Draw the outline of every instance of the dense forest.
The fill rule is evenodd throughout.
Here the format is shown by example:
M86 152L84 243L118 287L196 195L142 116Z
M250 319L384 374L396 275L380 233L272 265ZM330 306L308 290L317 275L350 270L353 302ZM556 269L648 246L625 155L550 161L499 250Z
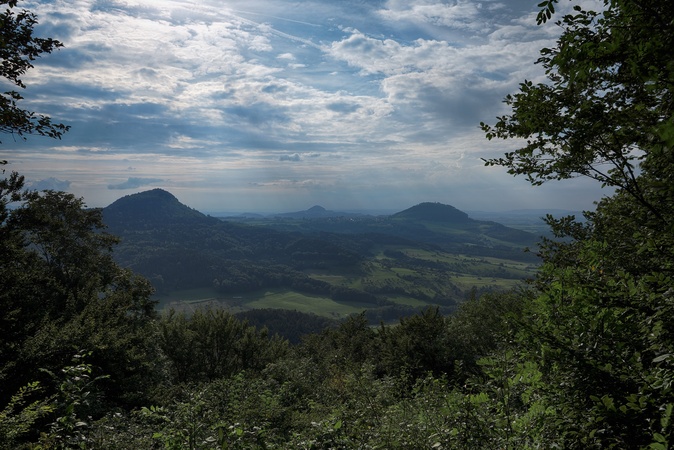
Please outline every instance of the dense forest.
M605 0L603 11L588 11L574 1L574 13L560 17L554 0L539 3L538 23L547 27L554 18L561 33L554 47L542 49L539 63L547 72L547 83L522 82L519 92L504 99L511 112L482 127L488 139L516 139L523 147L486 162L527 178L533 185L585 175L616 190L582 220L547 218L554 236L542 241L538 251L543 262L529 288L471 296L449 316L432 306L393 325L370 326L364 312L337 323L319 319L291 341L218 307L158 314L149 281L114 261L117 237L105 230L102 211L87 209L81 200L65 192L26 190L21 174L7 173L0 183L0 449L362 449L621 448L668 449L674 444L674 151L674 65L670 54L674 44L674 4L659 0ZM36 16L15 10L18 1L3 1L0 74L17 87L37 56L58 49L60 42L32 36ZM2 93L1 131L21 136L37 134L59 139L67 127L21 108L18 92ZM305 324L314 320L289 312L277 320Z

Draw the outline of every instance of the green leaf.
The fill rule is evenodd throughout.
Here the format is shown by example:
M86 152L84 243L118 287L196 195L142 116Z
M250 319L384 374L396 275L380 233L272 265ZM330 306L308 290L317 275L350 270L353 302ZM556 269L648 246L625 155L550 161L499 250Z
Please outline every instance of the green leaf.
M667 429L668 428L671 421L672 413L674 408L674 404L670 403L665 407L665 412L661 418L660 422L663 429Z
M669 353L668 354L664 354L657 357L652 360L653 363L658 363L668 359L672 357L673 355Z
M653 435L653 439L657 442L662 443L666 443L667 441L665 437L662 434L658 433L654 433Z

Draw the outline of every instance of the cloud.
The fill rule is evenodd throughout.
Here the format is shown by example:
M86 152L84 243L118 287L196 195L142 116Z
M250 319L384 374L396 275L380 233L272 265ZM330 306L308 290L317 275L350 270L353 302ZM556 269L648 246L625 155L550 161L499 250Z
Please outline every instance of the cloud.
M263 36L255 36L250 43L249 47L251 50L263 52L269 52L274 48L269 44L269 39Z
M294 179L276 179L258 183L251 183L251 185L264 188L281 189L286 189L293 190L291 189L312 190L323 190L331 185L324 180L308 179L300 179L302 180Z
M316 152L312 152L298 153L296 152L291 154L283 154L279 157L279 161L285 161L298 162L303 160L306 158L311 158L313 159L321 157L321 153Z
M403 3L389 2L389 8L379 10L378 14L385 19L393 21L406 21L430 24L439 27L445 27L473 31L484 31L489 27L487 14L481 10L484 3L462 0L443 3L435 1L413 1Z
M65 180L60 180L51 176L50 178L39 180L32 182L28 183L28 188L39 191L47 190L64 191L68 189L71 185L71 181Z
M335 103L330 103L325 107L332 111L346 114L354 112L358 110L361 106L357 104L353 103L343 102L333 102Z
M116 184L111 184L106 187L111 190L116 190L135 189L144 186L159 183L164 181L163 179L153 178L149 178L129 177L126 181Z
M290 120L286 108L281 106L263 102L259 102L248 105L238 105L230 107L225 110L230 116L236 120L241 120L257 127L262 126L271 126L277 123L281 124L286 123Z
M301 157L298 153L294 153L292 154L284 154L279 157L279 161L290 161L294 162L301 161Z
M451 177L453 193L465 182L467 199L500 201L476 188L471 179L494 183L479 158L497 156L517 145L513 142L488 143L476 125L504 113L503 96L516 91L522 79L541 80L541 70L533 65L540 48L551 45L559 31L555 26L535 26L536 7L528 0L361 0L281 2L270 0L175 0L44 2L26 0L27 7L39 14L39 35L63 40L65 47L36 61L36 67L26 74L25 106L72 126L57 148L50 139L35 138L9 144L5 149L13 154L32 179L58 178L72 180L71 191L86 197L88 204L109 204L117 189L131 189L167 180L196 206L228 198L252 205L258 201L277 207L273 186L284 185L283 194L302 185L306 196L317 185L321 195L333 195L341 201L381 203L385 197L408 205L440 196ZM132 174L142 177L108 185L104 180L123 180ZM521 182L507 177L500 187ZM572 1L559 5L560 10L572 8ZM312 204L324 202L312 196Z

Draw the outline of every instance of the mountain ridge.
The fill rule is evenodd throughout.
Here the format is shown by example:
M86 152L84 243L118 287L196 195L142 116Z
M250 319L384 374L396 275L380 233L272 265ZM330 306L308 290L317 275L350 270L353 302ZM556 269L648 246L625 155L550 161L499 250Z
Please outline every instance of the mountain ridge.
M283 220L280 224L274 221L266 229L272 228L281 233L298 230L305 233L323 232L355 234L364 233L381 233L414 239L420 242L459 245L463 239L466 244L498 245L502 242L527 246L535 244L536 237L531 233L506 226L498 222L472 219L467 213L452 206L438 202L423 202L388 216L372 216L331 211L317 204L306 210L277 214L270 217L278 219L301 219L305 222L300 226ZM157 188L121 197L103 210L104 220L112 232L128 229L163 229L180 224L190 224L197 228L215 226L233 235L232 239L239 240L242 235L258 235L261 230L257 227L249 228L247 222L265 225L269 218L229 217L223 220L206 215L182 203L168 191Z
M306 210L274 214L272 217L289 218L296 218L300 219L307 218L321 218L344 217L350 217L359 216L360 214L329 210L319 205L315 205Z

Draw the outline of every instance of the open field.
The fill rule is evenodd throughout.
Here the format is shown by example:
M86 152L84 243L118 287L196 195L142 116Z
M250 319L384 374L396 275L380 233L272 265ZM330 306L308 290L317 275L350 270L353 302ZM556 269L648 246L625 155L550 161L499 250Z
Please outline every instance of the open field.
M180 306L184 304L195 305L216 301L220 301L219 294L215 289L208 287L198 288L172 291L164 294L156 294L153 296L153 300L158 301L157 309L162 310Z
M340 303L325 297L304 294L285 289L268 289L234 295L225 295L218 293L213 288L199 288L173 291L168 295L158 296L154 299L159 301L158 310L165 311L172 308L176 310L189 312L201 307L210 307L225 308L234 313L252 309L286 309L309 313L331 318L343 318L351 314L359 313L367 309L368 305Z
M262 292L252 293L252 295L246 295L243 304L246 308L255 309L271 308L272 309L284 309L295 310L306 313L311 313L322 316L332 318L344 318L351 314L359 313L368 308L367 305L358 306L353 304L339 303L328 298L303 294L283 289L276 290L266 290Z

